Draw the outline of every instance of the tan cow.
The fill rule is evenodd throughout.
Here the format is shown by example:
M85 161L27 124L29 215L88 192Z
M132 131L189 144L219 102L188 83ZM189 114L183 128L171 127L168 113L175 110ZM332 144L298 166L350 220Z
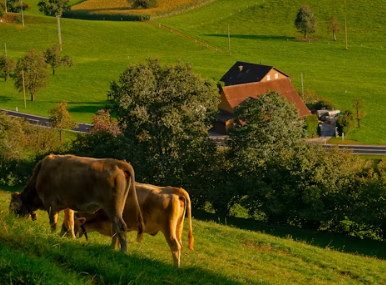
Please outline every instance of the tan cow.
M9 209L15 211L18 215L37 217L34 212L39 208L48 212L52 229L56 229L58 215L61 210L65 210L65 221L71 235L75 239L74 226L74 214L73 210L78 211L93 213L102 208L112 222L114 232L118 238L123 252L127 253L126 231L127 227L123 219L122 214L126 198L131 208L131 218L136 221L136 230L138 230L138 240L142 236L144 229L143 218L139 207L136 193L134 172L132 167L128 162L111 159L97 159L81 157L70 155L49 155L39 162L35 168L32 177L22 193L13 193Z
M187 210L189 227L188 236L188 248L193 251L193 238L191 218L191 204L189 195L183 188L162 187L146 184L136 183L136 188L138 201L145 223L145 233L155 236L160 231L163 233L172 253L174 265L180 266L180 259L182 244L181 235L182 237L183 224L186 210ZM113 232L112 231L111 223L108 217L104 211L100 210L93 214L81 213L76 213L75 227L75 231L78 232L81 225L84 225L86 232L91 232L96 231L104 235L111 236ZM137 220L133 219L133 201L128 199L124 208L123 217L128 227L128 231L138 229L138 224ZM78 234L82 237L82 231Z

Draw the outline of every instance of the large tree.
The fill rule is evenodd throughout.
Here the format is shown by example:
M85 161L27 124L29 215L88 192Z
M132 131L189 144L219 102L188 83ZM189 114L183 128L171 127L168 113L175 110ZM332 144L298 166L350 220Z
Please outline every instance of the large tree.
M167 183L181 185L178 181L182 180L181 173L192 155L200 155L196 150L200 149L206 138L212 122L216 117L219 98L218 90L214 82L203 79L193 73L191 65L180 62L174 65L161 66L157 59L149 59L145 63L131 64L120 77L119 82L112 82L109 94L114 106L113 110L117 113L120 126L128 142L130 154L129 160L133 161L137 158L136 173L146 173L146 177L153 177L153 183Z
M55 71L58 67L63 66L73 66L72 58L67 55L65 55L62 59L61 55L60 46L58 45L53 45L51 48L47 49L45 53L46 63L47 63L51 66L53 73L53 75L55 75Z
M0 59L0 71L3 75L6 82L14 70L16 66L16 64L13 60L6 56L5 52L2 57Z
M229 146L236 151L245 151L258 154L259 157L266 158L274 156L281 151L290 149L299 142L300 139L305 136L304 127L304 122L299 117L298 109L277 92L273 91L261 95L256 99L252 98L248 99L236 109L235 114L236 126L230 132Z
M41 1L38 3L39 11L45 14L46 15L53 16L58 15L62 15L62 13L70 10L70 8L69 3L68 5L69 0L43 0L45 1Z
M66 128L70 130L78 126L78 124L74 121L72 119L69 113L66 108L67 104L67 102L60 102L55 109L53 109L49 110L50 115L51 113L50 120L51 126L60 130L60 142L63 142L63 132Z
M302 33L304 36L304 38L307 38L308 34L313 33L315 33L316 29L317 22L316 18L308 5L303 5L299 10L296 17L295 21L295 25L298 31Z
M32 48L23 58L18 61L16 67L14 75L15 86L21 93L23 90L23 82L24 80L25 89L30 93L31 97L31 101L35 101L35 94L48 85L49 74L48 73L44 55L42 52L36 51Z

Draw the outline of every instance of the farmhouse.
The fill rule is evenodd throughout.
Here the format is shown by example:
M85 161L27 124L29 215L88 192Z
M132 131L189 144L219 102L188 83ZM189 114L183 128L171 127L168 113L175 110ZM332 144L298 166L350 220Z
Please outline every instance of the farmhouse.
M292 84L290 76L275 67L238 61L231 68L220 80L226 85L222 87L219 108L219 114L217 120L213 125L213 130L218 133L222 134L226 134L227 130L233 126L234 120L234 108L240 105L248 98L258 98L259 95L264 94L268 91L276 91L286 98L288 102L293 102L296 108L298 108L300 117L310 116L310 112L302 100Z

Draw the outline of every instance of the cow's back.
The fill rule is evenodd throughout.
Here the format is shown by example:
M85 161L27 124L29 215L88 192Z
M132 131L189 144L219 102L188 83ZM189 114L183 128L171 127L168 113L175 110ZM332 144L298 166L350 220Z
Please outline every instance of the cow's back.
M153 235L157 233L158 231L163 230L168 227L171 220L178 220L182 214L180 208L185 206L180 203L179 196L174 194L173 188L169 187L161 187L148 184L136 183L136 187L138 200L145 223L145 232ZM130 201L127 201L125 207L123 214L123 217L129 229L134 229L138 226L133 218L133 208Z
M42 167L38 176L36 188L39 196L44 203L49 204L66 207L79 211L94 211L101 207L100 202L115 191L116 181L120 180L122 187L126 187L126 179L124 174L119 167L123 162L110 159L97 159L73 156L71 155L48 155L42 162Z

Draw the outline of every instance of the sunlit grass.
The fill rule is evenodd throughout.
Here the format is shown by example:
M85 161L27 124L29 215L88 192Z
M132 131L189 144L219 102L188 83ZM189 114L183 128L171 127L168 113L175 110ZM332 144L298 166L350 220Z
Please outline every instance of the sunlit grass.
M126 256L109 248L110 239L94 233L90 235L89 243L82 239L72 240L50 233L46 212L39 212L39 221L19 219L8 215L9 193L1 192L0 197L0 251L6 252L10 259L0 258L0 275L9 280L16 280L25 278L31 274L32 268L35 275L45 277L40 282L52 277L48 274L43 274L48 270L47 264L51 265L50 273L56 275L52 282L62 279L62 283L67 283L69 276L80 283L99 284L126 284L130 282L139 284L307 284L384 284L385 280L386 261L371 257L363 257L331 250L332 245L324 249L294 240L288 234L286 238L280 238L259 232L242 230L212 222L194 221L195 251L183 250L182 259L182 268L177 270L172 265L171 254L162 234L152 237L147 235L142 243L135 242L135 234L129 234L129 255ZM186 230L183 234L183 243L187 244ZM22 260L31 266L20 266Z

